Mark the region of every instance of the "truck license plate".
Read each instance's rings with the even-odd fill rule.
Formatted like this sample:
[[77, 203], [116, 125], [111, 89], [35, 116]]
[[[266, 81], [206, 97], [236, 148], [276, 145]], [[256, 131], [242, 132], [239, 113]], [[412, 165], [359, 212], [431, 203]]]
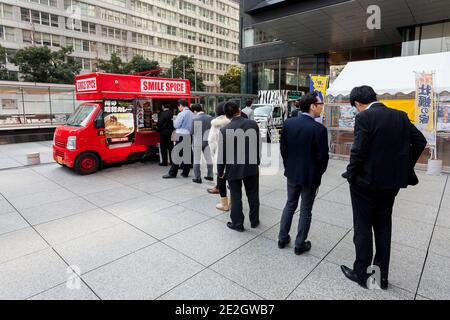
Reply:
[[63, 158], [61, 156], [57, 156], [56, 159], [57, 163], [61, 165], [63, 165]]

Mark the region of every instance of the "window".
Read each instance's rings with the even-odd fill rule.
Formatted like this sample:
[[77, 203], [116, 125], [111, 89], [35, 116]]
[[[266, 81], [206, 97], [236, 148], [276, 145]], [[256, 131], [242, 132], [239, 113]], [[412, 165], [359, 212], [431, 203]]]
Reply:
[[27, 9], [25, 8], [21, 8], [21, 19], [22, 21], [31, 22], [34, 24], [38, 24], [50, 26], [55, 27], [59, 27], [58, 16], [56, 15], [51, 14], [34, 10]]
[[50, 24], [50, 15], [47, 13], [42, 12], [41, 15], [42, 20], [42, 24], [45, 25], [49, 26]]
[[13, 7], [10, 5], [6, 5], [8, 4], [1, 3], [0, 6], [0, 17], [5, 18], [12, 18], [13, 16]]
[[0, 40], [14, 41], [15, 39], [15, 29], [10, 27], [2, 26], [0, 24]]

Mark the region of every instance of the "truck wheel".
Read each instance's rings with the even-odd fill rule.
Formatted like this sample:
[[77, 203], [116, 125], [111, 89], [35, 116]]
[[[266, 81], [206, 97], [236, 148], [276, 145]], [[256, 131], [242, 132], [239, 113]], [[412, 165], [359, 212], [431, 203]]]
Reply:
[[98, 156], [96, 154], [89, 152], [83, 154], [78, 157], [75, 163], [75, 167], [74, 167], [76, 172], [81, 175], [88, 175], [94, 173], [98, 171], [100, 165], [100, 161]]

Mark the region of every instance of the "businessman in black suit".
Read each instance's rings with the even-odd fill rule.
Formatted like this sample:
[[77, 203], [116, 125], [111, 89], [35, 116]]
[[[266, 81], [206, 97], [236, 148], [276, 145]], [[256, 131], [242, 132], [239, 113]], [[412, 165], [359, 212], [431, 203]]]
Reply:
[[218, 156], [218, 173], [219, 177], [226, 177], [230, 188], [231, 204], [231, 222], [226, 223], [229, 228], [240, 232], [244, 231], [244, 217], [242, 205], [242, 183], [244, 185], [250, 209], [249, 216], [252, 228], [256, 228], [259, 224], [259, 209], [260, 205], [259, 196], [259, 171], [261, 143], [258, 126], [255, 121], [243, 118], [239, 107], [236, 103], [229, 101], [224, 106], [225, 115], [232, 121], [220, 130]]
[[[370, 86], [363, 86], [352, 89], [349, 102], [359, 110], [355, 120], [354, 143], [351, 150], [350, 162], [343, 176], [349, 182], [353, 210], [354, 230], [354, 241], [356, 252], [356, 258], [352, 269], [341, 265], [341, 269], [347, 278], [358, 283], [363, 287], [367, 288], [367, 279], [371, 276], [367, 272], [367, 268], [372, 265], [378, 267], [380, 272], [378, 285], [383, 289], [388, 289], [388, 280], [391, 244], [392, 216], [394, 200], [400, 188], [418, 184], [418, 179], [414, 171], [414, 167], [421, 154], [426, 146], [426, 140], [422, 133], [410, 122], [405, 112], [392, 109], [377, 101], [376, 92]], [[373, 258], [372, 229], [374, 234], [376, 253]]]
[[311, 249], [311, 242], [307, 240], [312, 218], [312, 209], [318, 188], [320, 185], [322, 176], [326, 170], [329, 158], [327, 129], [321, 124], [315, 121], [315, 118], [320, 116], [323, 108], [323, 103], [315, 91], [304, 96], [300, 102], [300, 109], [301, 113], [297, 116], [286, 120], [281, 133], [280, 148], [285, 170], [284, 174], [287, 178], [287, 188], [288, 198], [281, 219], [278, 245], [281, 250], [290, 242], [289, 232], [291, 227], [293, 216], [298, 206], [299, 199], [301, 195], [300, 213], [297, 236], [295, 242], [295, 254], [299, 255]]
[[168, 166], [168, 156], [171, 162], [171, 154], [173, 147], [173, 143], [171, 137], [174, 129], [173, 122], [173, 114], [169, 107], [164, 105], [162, 111], [158, 115], [157, 130], [160, 134], [160, 141], [161, 161], [160, 166]]

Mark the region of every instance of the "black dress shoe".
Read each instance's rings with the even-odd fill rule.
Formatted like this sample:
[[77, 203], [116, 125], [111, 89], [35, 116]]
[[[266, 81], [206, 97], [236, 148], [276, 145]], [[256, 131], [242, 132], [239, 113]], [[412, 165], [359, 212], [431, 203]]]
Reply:
[[259, 220], [255, 223], [251, 223], [251, 228], [256, 228], [260, 225], [260, 221]]
[[242, 225], [240, 226], [235, 226], [231, 223], [233, 222], [227, 222], [227, 227], [231, 229], [239, 232], [243, 232], [245, 230], [243, 226]]
[[200, 178], [195, 178], [191, 180], [195, 183], [201, 184], [202, 183], [202, 179]]
[[311, 248], [311, 243], [310, 241], [306, 241], [301, 247], [295, 247], [295, 249], [294, 251], [296, 255], [300, 255], [304, 253], [305, 252], [309, 251]]
[[161, 178], [166, 179], [176, 178], [177, 177], [169, 174], [167, 174], [165, 175]]
[[341, 269], [344, 274], [348, 279], [357, 283], [362, 287], [367, 289], [367, 284], [351, 269], [344, 265], [341, 265]]
[[212, 177], [204, 177], [204, 179], [209, 181], [213, 181], [215, 179]]
[[189, 174], [181, 174], [182, 177], [187, 178], [188, 178]]
[[168, 165], [169, 164], [159, 163], [159, 166], [162, 166], [167, 167]]
[[284, 249], [286, 245], [290, 243], [291, 240], [290, 235], [286, 241], [283, 241], [279, 240], [278, 243], [278, 248], [283, 249]]

